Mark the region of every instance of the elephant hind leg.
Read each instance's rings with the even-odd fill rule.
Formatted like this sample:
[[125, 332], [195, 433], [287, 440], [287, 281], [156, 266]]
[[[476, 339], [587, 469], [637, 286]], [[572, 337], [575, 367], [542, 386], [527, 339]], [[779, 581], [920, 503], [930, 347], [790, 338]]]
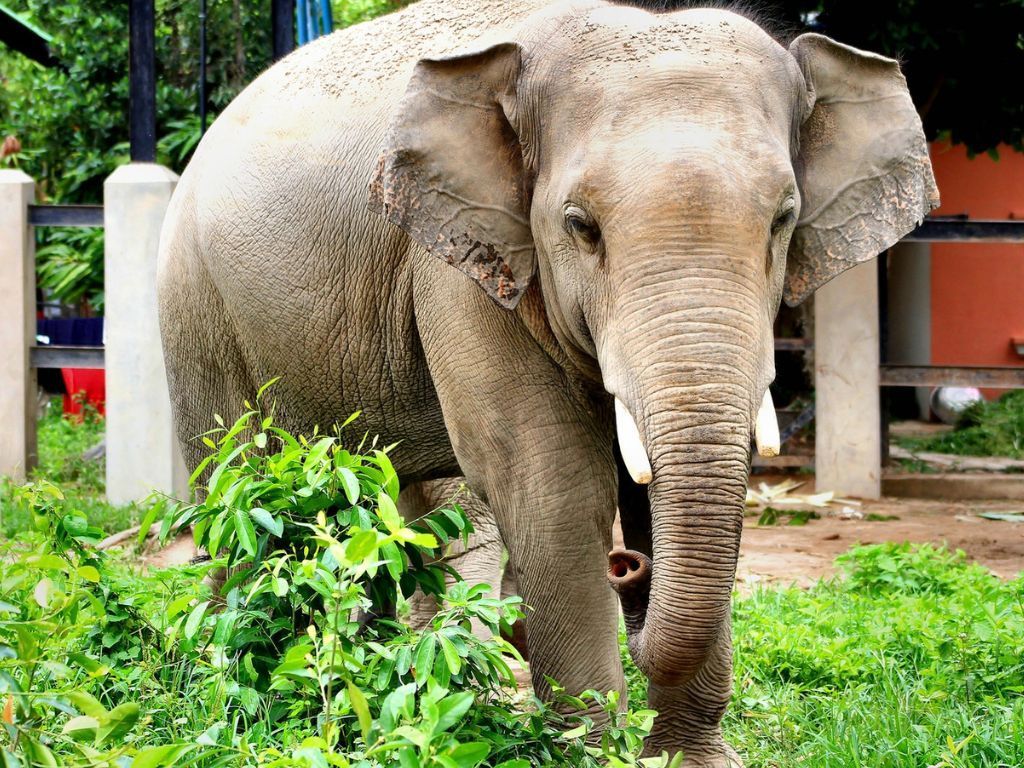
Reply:
[[177, 259], [161, 274], [159, 291], [161, 335], [173, 414], [180, 447], [190, 473], [209, 452], [198, 437], [215, 426], [215, 414], [230, 422], [243, 412], [245, 399], [252, 402], [258, 386], [252, 379], [220, 295], [203, 268], [187, 256]]

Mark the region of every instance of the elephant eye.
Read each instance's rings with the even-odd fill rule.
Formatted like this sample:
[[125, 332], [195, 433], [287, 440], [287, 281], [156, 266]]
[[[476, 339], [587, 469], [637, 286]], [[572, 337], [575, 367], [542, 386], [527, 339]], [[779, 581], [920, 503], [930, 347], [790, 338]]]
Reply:
[[595, 246], [600, 241], [600, 232], [596, 224], [587, 212], [576, 205], [568, 204], [562, 209], [567, 230], [576, 238], [585, 245], [589, 247]]
[[792, 198], [787, 198], [779, 208], [772, 222], [771, 229], [771, 234], [766, 251], [766, 260], [765, 267], [766, 275], [770, 276], [774, 260], [774, 251], [778, 244], [776, 241], [779, 234], [789, 227], [794, 222], [795, 216], [795, 200]]
[[779, 207], [772, 224], [772, 235], [792, 223], [795, 217], [795, 199], [789, 198]]

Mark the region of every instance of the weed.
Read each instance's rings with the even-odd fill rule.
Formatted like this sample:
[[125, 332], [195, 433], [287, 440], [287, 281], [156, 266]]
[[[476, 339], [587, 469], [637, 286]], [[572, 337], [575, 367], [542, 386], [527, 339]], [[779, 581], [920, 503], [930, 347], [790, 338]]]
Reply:
[[[84, 406], [81, 418], [63, 416], [60, 398], [50, 400], [37, 426], [37, 441], [39, 464], [32, 476], [37, 479], [44, 479], [59, 486], [66, 505], [85, 515], [89, 523], [111, 533], [127, 528], [138, 519], [139, 511], [136, 505], [119, 506], [109, 504], [104, 500], [105, 482], [105, 464], [103, 459], [86, 459], [83, 455], [87, 450], [96, 446], [103, 439], [105, 420], [89, 405]], [[10, 538], [33, 530], [31, 510], [16, 499], [16, 486], [7, 479], [0, 477], [0, 537]]]

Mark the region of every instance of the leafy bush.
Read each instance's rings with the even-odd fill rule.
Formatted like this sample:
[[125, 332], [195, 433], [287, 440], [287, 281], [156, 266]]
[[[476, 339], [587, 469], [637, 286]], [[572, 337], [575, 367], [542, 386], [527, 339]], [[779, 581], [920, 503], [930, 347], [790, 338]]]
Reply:
[[905, 438], [899, 442], [906, 447], [915, 450], [975, 456], [998, 456], [1024, 459], [1024, 390], [1015, 390], [1006, 393], [996, 401], [976, 403], [967, 408], [953, 431], [925, 438]]
[[[113, 0], [19, 0], [13, 9], [53, 35], [53, 51], [62, 66], [47, 69], [14, 52], [0, 58], [0, 82], [5, 96], [0, 101], [0, 143], [7, 135], [19, 138], [20, 150], [0, 160], [0, 164], [20, 167], [37, 180], [37, 196], [42, 202], [101, 203], [103, 180], [128, 158], [128, 4]], [[199, 37], [198, 5], [177, 0], [155, 0], [156, 32], [158, 161], [181, 172], [200, 139], [198, 111]], [[207, 12], [207, 99], [211, 121], [271, 60], [270, 4], [235, 2], [210, 2]], [[103, 311], [103, 233], [99, 230], [42, 229], [37, 232], [40, 285], [53, 290], [56, 299], [72, 304], [87, 302], [95, 311]], [[388, 0], [334, 0], [336, 25], [345, 26], [380, 15], [405, 3]]]
[[[491, 599], [485, 586], [445, 582], [444, 547], [472, 529], [455, 501], [417, 520], [403, 521], [397, 513], [398, 482], [385, 448], [362, 444], [355, 452], [346, 451], [338, 435], [303, 438], [289, 434], [253, 408], [231, 426], [223, 425], [204, 436], [212, 456], [197, 472], [210, 471], [203, 502], [160, 502], [146, 515], [140, 537], [159, 519], [165, 536], [186, 523], [213, 558], [207, 563], [141, 575], [93, 548], [101, 534], [45, 480], [20, 490], [40, 535], [30, 550], [24, 542], [0, 555], [0, 702], [5, 702], [0, 747], [6, 765], [234, 765], [476, 768], [527, 768], [531, 766], [632, 766], [654, 713], [619, 713], [616, 695], [560, 696], [556, 710], [516, 693], [509, 661], [517, 654], [499, 635], [521, 614], [518, 598]], [[416, 631], [393, 618], [416, 587], [438, 598], [441, 608], [428, 627]], [[597, 743], [588, 743], [595, 713], [612, 721]], [[474, 618], [495, 634], [481, 640], [469, 631]], [[224, 574], [229, 576], [215, 592], [198, 577]]]

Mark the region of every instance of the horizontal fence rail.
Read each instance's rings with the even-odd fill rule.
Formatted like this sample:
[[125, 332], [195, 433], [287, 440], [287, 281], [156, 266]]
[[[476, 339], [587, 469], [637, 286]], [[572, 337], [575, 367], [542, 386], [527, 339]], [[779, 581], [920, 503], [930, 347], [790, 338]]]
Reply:
[[929, 386], [933, 387], [946, 386], [1004, 389], [1024, 388], [1024, 367], [995, 366], [991, 367], [967, 366], [945, 366], [933, 365], [925, 366], [885, 364], [880, 367], [879, 384], [884, 387], [914, 387]]
[[105, 369], [105, 359], [104, 346], [80, 346], [50, 345], [30, 347], [30, 367], [38, 369], [69, 368], [90, 369]]
[[104, 227], [104, 221], [103, 205], [28, 205], [28, 223], [33, 226], [48, 227]]
[[906, 242], [976, 242], [999, 243], [1024, 243], [1024, 220], [971, 220], [960, 217], [938, 217], [927, 219], [916, 229], [902, 239]]

